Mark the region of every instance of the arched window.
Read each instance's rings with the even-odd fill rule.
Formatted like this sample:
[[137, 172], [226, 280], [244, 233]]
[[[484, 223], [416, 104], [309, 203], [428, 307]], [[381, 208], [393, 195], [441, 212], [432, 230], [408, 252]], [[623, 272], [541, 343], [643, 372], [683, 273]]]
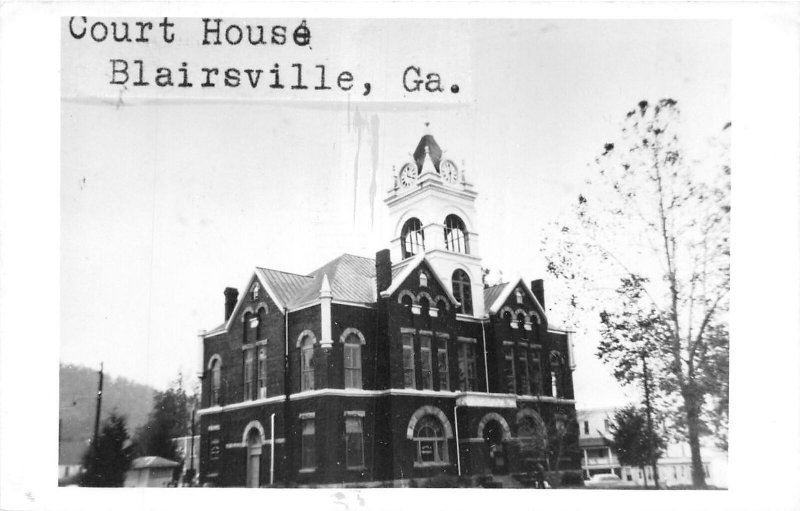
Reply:
[[249, 338], [250, 322], [252, 317], [252, 313], [248, 310], [243, 316], [243, 343], [248, 343], [250, 339]]
[[448, 462], [448, 454], [446, 446], [446, 439], [442, 423], [432, 415], [426, 415], [419, 420], [414, 428], [413, 440], [416, 444], [416, 462], [420, 464], [443, 464]]
[[259, 487], [260, 479], [260, 470], [262, 447], [262, 441], [260, 433], [257, 428], [251, 428], [247, 437], [247, 465], [246, 486], [250, 488], [255, 488]]
[[427, 297], [423, 297], [419, 299], [420, 310], [422, 316], [428, 316], [430, 311], [430, 302]]
[[517, 304], [522, 304], [523, 302], [523, 294], [521, 290], [520, 289], [516, 289], [515, 293], [516, 301]]
[[468, 241], [468, 234], [464, 223], [460, 217], [451, 214], [446, 217], [444, 233], [446, 249], [453, 252], [469, 254]]
[[210, 363], [211, 379], [211, 406], [218, 405], [220, 404], [221, 376], [221, 361], [219, 357], [215, 355]]
[[524, 328], [526, 321], [525, 315], [523, 313], [519, 313], [516, 318], [521, 337], [524, 339], [528, 338], [527, 337], [526, 331]]
[[257, 318], [258, 318], [256, 334], [256, 340], [263, 340], [266, 336], [266, 309], [262, 306], [257, 313]]
[[552, 397], [564, 397], [563, 378], [564, 367], [562, 355], [556, 351], [552, 351], [550, 354], [551, 378], [551, 383]]
[[406, 221], [401, 232], [402, 257], [407, 258], [424, 251], [424, 233], [420, 220], [414, 217]]
[[343, 347], [344, 355], [345, 388], [362, 389], [361, 346], [361, 340], [358, 335], [354, 333], [350, 333], [345, 339]]
[[520, 447], [520, 451], [528, 456], [533, 456], [540, 454], [546, 443], [546, 436], [544, 424], [538, 415], [532, 415], [536, 412], [527, 412], [531, 415], [518, 415], [517, 422], [517, 436], [519, 440]]
[[471, 291], [471, 284], [469, 276], [462, 269], [456, 269], [452, 277], [453, 293], [456, 299], [460, 304], [457, 312], [464, 314], [473, 314]]
[[314, 389], [314, 366], [313, 362], [314, 352], [314, 343], [315, 339], [310, 335], [305, 335], [301, 341], [300, 345], [301, 351], [301, 391], [312, 390]]
[[428, 285], [428, 278], [427, 274], [423, 271], [419, 273], [419, 286], [422, 287], [427, 287]]

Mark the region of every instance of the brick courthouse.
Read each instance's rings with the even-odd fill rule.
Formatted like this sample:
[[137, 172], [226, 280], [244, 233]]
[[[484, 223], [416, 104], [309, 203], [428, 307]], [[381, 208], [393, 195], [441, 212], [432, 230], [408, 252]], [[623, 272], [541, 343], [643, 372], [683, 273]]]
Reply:
[[[201, 483], [218, 486], [266, 486], [271, 483], [304, 485], [379, 482], [400, 485], [442, 474], [465, 475], [520, 472], [538, 459], [547, 467], [546, 452], [553, 449], [553, 437], [574, 422], [573, 361], [568, 334], [548, 326], [542, 280], [527, 283], [520, 279], [487, 288], [483, 287], [473, 188], [460, 168], [444, 157], [434, 138], [425, 134], [409, 162], [401, 167], [385, 200], [393, 227], [390, 249], [380, 250], [374, 259], [344, 254], [305, 276], [257, 267], [241, 294], [234, 288], [225, 288], [225, 323], [201, 335], [203, 361], [200, 465]], [[562, 448], [561, 469], [580, 469], [577, 445]]]

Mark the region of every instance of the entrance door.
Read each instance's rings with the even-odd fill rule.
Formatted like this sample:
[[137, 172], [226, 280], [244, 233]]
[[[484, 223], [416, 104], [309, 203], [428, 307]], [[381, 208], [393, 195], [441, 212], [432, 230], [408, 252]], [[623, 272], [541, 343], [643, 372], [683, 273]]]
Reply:
[[505, 474], [508, 472], [505, 448], [503, 441], [503, 433], [502, 426], [496, 421], [491, 421], [486, 424], [483, 435], [489, 458], [488, 462], [490, 470], [494, 474]]
[[247, 447], [247, 463], [246, 486], [250, 488], [258, 488], [260, 479], [260, 465], [262, 448], [260, 435], [257, 430], [253, 429], [248, 436]]

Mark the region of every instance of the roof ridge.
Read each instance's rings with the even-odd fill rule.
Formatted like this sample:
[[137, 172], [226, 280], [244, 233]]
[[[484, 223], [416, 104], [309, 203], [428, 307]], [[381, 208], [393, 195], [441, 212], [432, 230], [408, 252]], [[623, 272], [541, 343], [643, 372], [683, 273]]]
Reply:
[[282, 273], [290, 275], [298, 276], [306, 278], [314, 278], [309, 275], [305, 274], [307, 275], [281, 270], [277, 270], [272, 268], [268, 268], [259, 266], [256, 266], [256, 268], [263, 270], [275, 272]]

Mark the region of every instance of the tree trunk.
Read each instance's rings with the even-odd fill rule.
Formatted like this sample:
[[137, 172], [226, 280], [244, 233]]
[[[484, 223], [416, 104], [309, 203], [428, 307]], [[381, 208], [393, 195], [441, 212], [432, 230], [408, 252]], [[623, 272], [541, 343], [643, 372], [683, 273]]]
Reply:
[[702, 489], [706, 488], [705, 474], [700, 451], [699, 429], [699, 407], [692, 395], [684, 395], [684, 400], [687, 412], [687, 421], [688, 437], [691, 454], [692, 472], [692, 483], [694, 487]]

